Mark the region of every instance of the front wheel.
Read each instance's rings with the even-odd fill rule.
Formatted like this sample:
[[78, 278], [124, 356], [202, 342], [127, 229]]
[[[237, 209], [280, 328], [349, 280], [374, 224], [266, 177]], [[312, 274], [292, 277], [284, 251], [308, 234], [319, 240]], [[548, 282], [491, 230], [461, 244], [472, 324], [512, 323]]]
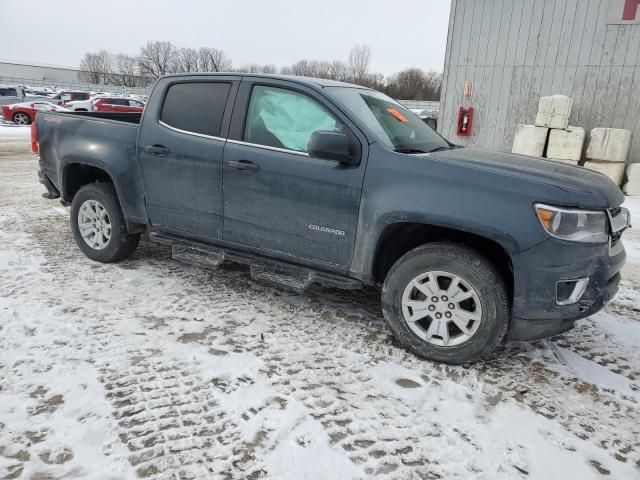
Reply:
[[396, 262], [387, 275], [383, 289], [382, 298], [384, 317], [391, 330], [404, 346], [416, 354], [430, 360], [452, 364], [472, 362], [488, 355], [499, 345], [506, 333], [510, 316], [508, 296], [504, 281], [494, 265], [478, 252], [468, 247], [450, 243], [434, 243], [421, 246], [407, 253]]
[[72, 201], [70, 222], [76, 243], [85, 255], [91, 259], [105, 263], [117, 262], [130, 256], [136, 250], [141, 234], [128, 234], [124, 217], [122, 213], [114, 187], [109, 183], [93, 183], [84, 186], [77, 192]]

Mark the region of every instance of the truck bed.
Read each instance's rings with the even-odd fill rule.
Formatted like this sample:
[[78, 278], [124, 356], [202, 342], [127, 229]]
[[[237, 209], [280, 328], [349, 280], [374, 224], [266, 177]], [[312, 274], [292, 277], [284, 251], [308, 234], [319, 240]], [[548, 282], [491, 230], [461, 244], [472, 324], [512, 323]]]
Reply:
[[[77, 181], [77, 176], [82, 175], [87, 168], [93, 167], [101, 169], [114, 177], [114, 184], [121, 188], [136, 190], [139, 183], [136, 178], [135, 170], [136, 160], [136, 141], [141, 117], [141, 113], [99, 112], [40, 112], [35, 119], [39, 144], [39, 159], [40, 169], [45, 178], [43, 182], [48, 182], [63, 195], [63, 176], [70, 165], [79, 164], [86, 165], [79, 172], [77, 169], [69, 182]], [[123, 201], [123, 209], [137, 210]]]

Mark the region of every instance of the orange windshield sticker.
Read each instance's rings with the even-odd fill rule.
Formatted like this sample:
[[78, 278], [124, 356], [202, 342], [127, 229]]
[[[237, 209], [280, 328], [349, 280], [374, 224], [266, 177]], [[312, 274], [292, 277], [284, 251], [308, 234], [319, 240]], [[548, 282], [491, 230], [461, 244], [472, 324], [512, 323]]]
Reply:
[[397, 110], [394, 108], [388, 108], [387, 111], [389, 113], [400, 122], [408, 122], [408, 119]]

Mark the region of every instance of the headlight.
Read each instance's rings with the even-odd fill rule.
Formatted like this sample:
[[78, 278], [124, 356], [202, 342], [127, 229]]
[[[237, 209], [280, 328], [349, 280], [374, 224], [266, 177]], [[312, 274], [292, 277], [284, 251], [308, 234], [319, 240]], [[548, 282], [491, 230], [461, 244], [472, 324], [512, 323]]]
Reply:
[[542, 204], [535, 204], [534, 207], [538, 217], [544, 229], [551, 235], [560, 239], [569, 241], [589, 243], [604, 243], [608, 241], [608, 230], [607, 217], [605, 211], [594, 211], [575, 209], [560, 208]]

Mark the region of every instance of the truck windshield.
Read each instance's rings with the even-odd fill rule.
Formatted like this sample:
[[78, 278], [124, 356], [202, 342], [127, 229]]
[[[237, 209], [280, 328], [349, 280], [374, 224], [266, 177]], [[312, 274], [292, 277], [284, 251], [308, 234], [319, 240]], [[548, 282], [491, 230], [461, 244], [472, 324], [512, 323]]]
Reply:
[[423, 153], [450, 148], [450, 144], [412, 112], [389, 97], [377, 91], [345, 87], [326, 87], [326, 91], [378, 136], [381, 141], [396, 151], [403, 153]]

